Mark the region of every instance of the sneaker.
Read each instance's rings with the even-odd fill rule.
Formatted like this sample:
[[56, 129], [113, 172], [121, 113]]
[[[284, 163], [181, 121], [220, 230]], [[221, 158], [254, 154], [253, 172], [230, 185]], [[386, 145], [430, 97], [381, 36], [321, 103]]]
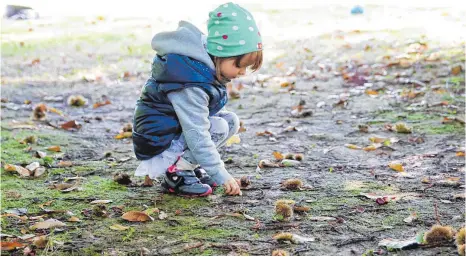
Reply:
[[218, 186], [216, 182], [207, 174], [205, 170], [199, 167], [198, 167], [194, 169], [195, 174], [198, 179], [199, 179], [201, 183], [209, 185], [212, 188], [214, 188]]
[[195, 172], [192, 170], [177, 170], [174, 164], [168, 168], [162, 186], [170, 193], [174, 193], [179, 195], [191, 197], [196, 196], [206, 196], [212, 193], [212, 189], [209, 185], [201, 183], [201, 182], [196, 176]]

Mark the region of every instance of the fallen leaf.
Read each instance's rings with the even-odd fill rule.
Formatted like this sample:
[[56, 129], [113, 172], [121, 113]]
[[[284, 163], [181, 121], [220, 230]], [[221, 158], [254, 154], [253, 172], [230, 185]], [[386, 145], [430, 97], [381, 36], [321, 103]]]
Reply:
[[34, 177], [39, 177], [41, 176], [46, 172], [46, 168], [44, 167], [40, 167], [36, 169], [35, 169], [34, 173]]
[[60, 227], [66, 226], [66, 224], [58, 220], [54, 219], [48, 219], [48, 220], [41, 222], [39, 222], [35, 224], [30, 227], [31, 230], [40, 229], [46, 229]]
[[6, 242], [2, 241], [1, 243], [1, 247], [0, 249], [3, 251], [10, 251], [14, 250], [18, 247], [22, 247], [25, 246], [21, 243], [16, 241], [9, 242]]
[[374, 90], [370, 89], [366, 89], [365, 92], [367, 95], [378, 95], [378, 92]]
[[40, 167], [40, 166], [39, 162], [34, 162], [30, 164], [25, 167], [27, 169], [32, 172], [38, 168]]
[[99, 107], [111, 104], [111, 101], [109, 100], [105, 100], [107, 101], [94, 103], [93, 107], [94, 109]]
[[160, 210], [157, 208], [150, 208], [146, 210], [145, 209], [144, 213], [150, 216], [151, 215], [155, 213], [160, 213]]
[[154, 218], [153, 218], [145, 213], [140, 211], [131, 211], [124, 213], [122, 216], [122, 218], [128, 221], [139, 221], [143, 222], [148, 221], [154, 221]]
[[89, 203], [92, 204], [105, 204], [110, 203], [113, 201], [111, 200], [95, 200]]
[[69, 167], [73, 166], [73, 163], [70, 161], [61, 161], [56, 165], [61, 168], [65, 167]]
[[259, 161], [259, 165], [258, 163], [259, 168], [272, 167], [280, 167], [280, 164], [279, 163], [275, 163], [269, 160], [263, 160]]
[[16, 172], [22, 177], [29, 177], [31, 174], [31, 172], [27, 169], [21, 166], [17, 165], [5, 164], [4, 167], [5, 171], [12, 172]]
[[143, 182], [142, 186], [145, 187], [151, 187], [153, 186], [153, 182], [151, 178], [149, 176], [145, 176], [144, 182]]
[[256, 132], [256, 135], [259, 136], [275, 136], [275, 134], [267, 130], [263, 131], [265, 132]]
[[391, 200], [387, 197], [381, 197], [376, 199], [376, 203], [379, 205], [384, 205], [386, 204]]
[[246, 127], [245, 129], [244, 125], [242, 121], [240, 121], [240, 129], [239, 127], [238, 133], [241, 133], [246, 131]]
[[49, 187], [49, 188], [53, 189], [64, 190], [70, 188], [74, 186], [73, 184], [65, 183], [61, 183], [57, 184], [54, 184]]
[[132, 137], [132, 132], [122, 132], [115, 136], [115, 139], [119, 139], [130, 138]]
[[40, 59], [38, 58], [34, 59], [31, 63], [31, 65], [35, 65], [40, 63]]
[[20, 219], [21, 221], [25, 221], [29, 219], [28, 218], [27, 216], [20, 216], [14, 213], [7, 213], [0, 216], [1, 217], [14, 217]]
[[63, 113], [63, 112], [55, 108], [49, 107], [49, 111], [57, 114], [61, 116], [65, 115]]
[[61, 129], [62, 128], [66, 130], [77, 130], [81, 128], [83, 126], [80, 123], [74, 120], [70, 121], [69, 121], [61, 125]]
[[379, 144], [375, 143], [376, 144], [373, 144], [369, 146], [363, 148], [363, 150], [368, 151], [373, 151], [381, 147], [382, 145], [383, 144]]
[[60, 146], [51, 146], [47, 148], [47, 150], [55, 152], [61, 152], [61, 150]]
[[78, 217], [72, 216], [74, 217], [71, 217], [67, 220], [70, 222], [80, 222], [81, 221]]
[[411, 248], [419, 245], [422, 241], [419, 240], [417, 236], [406, 240], [401, 240], [389, 238], [383, 240], [379, 242], [378, 246], [383, 246], [389, 249], [399, 249], [399, 250]]
[[239, 144], [241, 141], [240, 136], [239, 138], [239, 134], [238, 136], [237, 134], [233, 136], [228, 139], [226, 143], [226, 146], [230, 146], [234, 144]]
[[165, 212], [161, 211], [160, 212], [158, 216], [158, 217], [160, 220], [164, 220], [164, 219], [168, 218], [168, 216]]
[[109, 228], [113, 230], [119, 231], [123, 231], [128, 229], [130, 228], [119, 224], [115, 224], [109, 227]]
[[389, 167], [394, 170], [399, 172], [403, 172], [404, 170], [404, 168], [402, 164], [397, 162], [391, 162], [390, 164], [389, 162]]
[[279, 152], [275, 151], [274, 153], [273, 151], [273, 154], [276, 160], [279, 161], [283, 160], [284, 158], [284, 156]]
[[465, 156], [465, 152], [463, 151], [458, 151], [457, 153], [456, 151], [456, 156], [460, 157]]
[[457, 65], [453, 67], [452, 66], [451, 73], [451, 74], [455, 76], [460, 74], [462, 70], [462, 66], [461, 65]]
[[352, 149], [358, 150], [363, 149], [361, 147], [353, 144], [345, 144], [345, 147]]
[[55, 200], [52, 200], [48, 201], [38, 206], [41, 208], [44, 208], [46, 206], [50, 206], [54, 201]]
[[36, 237], [33, 239], [33, 245], [40, 249], [41, 249], [45, 248], [48, 242], [48, 240], [47, 235], [44, 235]]

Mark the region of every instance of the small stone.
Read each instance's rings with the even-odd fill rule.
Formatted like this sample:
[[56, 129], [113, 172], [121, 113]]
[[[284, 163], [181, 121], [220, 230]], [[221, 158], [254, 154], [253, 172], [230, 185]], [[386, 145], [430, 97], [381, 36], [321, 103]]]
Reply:
[[34, 154], [34, 157], [37, 158], [43, 158], [47, 156], [48, 155], [44, 152], [40, 151], [36, 151]]
[[39, 177], [44, 174], [46, 170], [45, 167], [40, 167], [36, 169], [35, 169], [34, 173], [34, 177]]
[[40, 166], [39, 162], [34, 162], [30, 164], [25, 167], [27, 169], [32, 172], [38, 168], [40, 167]]

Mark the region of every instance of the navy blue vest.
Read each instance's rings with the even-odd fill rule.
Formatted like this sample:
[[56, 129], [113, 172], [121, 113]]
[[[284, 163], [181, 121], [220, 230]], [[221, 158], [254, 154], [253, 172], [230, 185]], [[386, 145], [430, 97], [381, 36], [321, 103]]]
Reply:
[[169, 92], [180, 90], [190, 87], [198, 87], [204, 90], [209, 96], [209, 115], [215, 115], [220, 109], [224, 107], [228, 100], [225, 86], [219, 83], [215, 78], [215, 72], [206, 65], [194, 59], [184, 56], [173, 54], [169, 54], [165, 56], [155, 56], [152, 67], [152, 76], [148, 79], [143, 88], [135, 109], [133, 120], [133, 144], [136, 157], [140, 160], [146, 160], [161, 153], [169, 147], [172, 140], [181, 134], [182, 130], [174, 109], [167, 96]]

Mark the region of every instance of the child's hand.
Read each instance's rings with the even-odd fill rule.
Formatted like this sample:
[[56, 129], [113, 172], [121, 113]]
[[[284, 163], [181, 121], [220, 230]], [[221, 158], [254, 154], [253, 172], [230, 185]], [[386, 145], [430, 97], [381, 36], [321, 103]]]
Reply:
[[238, 181], [235, 179], [233, 178], [225, 182], [225, 184], [223, 185], [225, 189], [225, 193], [228, 195], [241, 195], [242, 193], [240, 189], [240, 187]]

